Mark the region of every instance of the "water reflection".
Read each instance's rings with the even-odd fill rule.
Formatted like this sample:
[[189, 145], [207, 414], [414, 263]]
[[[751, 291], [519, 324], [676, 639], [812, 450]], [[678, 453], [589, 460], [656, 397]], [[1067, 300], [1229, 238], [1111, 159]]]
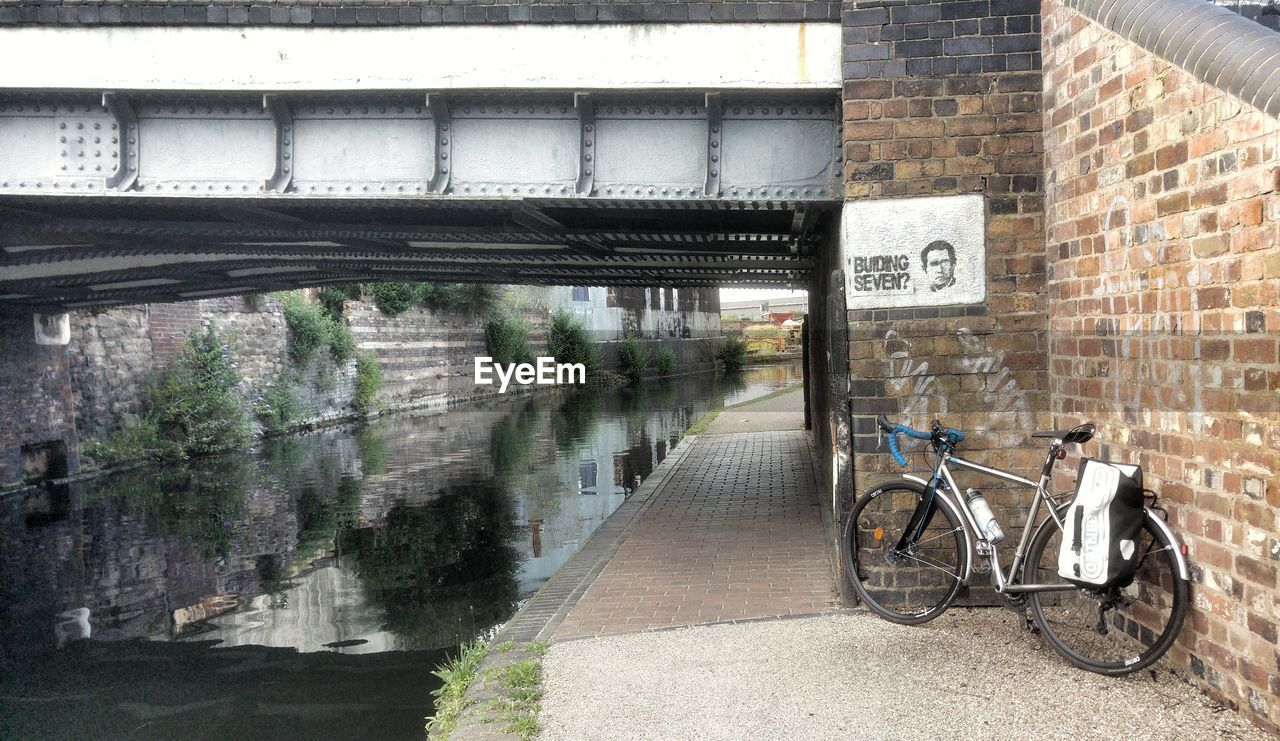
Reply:
[[[71, 735], [116, 735], [122, 728], [90, 718], [100, 702], [138, 703], [164, 681], [168, 693], [196, 692], [230, 651], [253, 651], [259, 657], [347, 654], [348, 670], [404, 679], [405, 667], [386, 652], [409, 652], [430, 665], [461, 643], [498, 626], [573, 554], [671, 450], [684, 429], [711, 406], [738, 402], [799, 381], [799, 364], [749, 368], [735, 377], [694, 376], [617, 390], [582, 389], [450, 410], [447, 414], [401, 413], [356, 430], [332, 430], [266, 442], [253, 453], [141, 468], [88, 483], [4, 497], [0, 526], [0, 716], [20, 729], [51, 722]], [[245, 672], [221, 677], [217, 686], [249, 718], [280, 711], [303, 724], [322, 712], [302, 680], [295, 695], [274, 687], [268, 694], [295, 709], [266, 711], [259, 701], [267, 672]], [[393, 710], [405, 716], [387, 726], [420, 731], [434, 677], [414, 669], [414, 697]], [[201, 735], [210, 710], [193, 706], [139, 726], [178, 735]], [[166, 670], [132, 677], [133, 696], [110, 681], [122, 662], [150, 662]], [[352, 683], [348, 700], [376, 707], [380, 701]], [[138, 638], [162, 642], [144, 650], [118, 641]], [[288, 665], [304, 672], [325, 664], [318, 659]], [[248, 726], [212, 726], [242, 736]]]

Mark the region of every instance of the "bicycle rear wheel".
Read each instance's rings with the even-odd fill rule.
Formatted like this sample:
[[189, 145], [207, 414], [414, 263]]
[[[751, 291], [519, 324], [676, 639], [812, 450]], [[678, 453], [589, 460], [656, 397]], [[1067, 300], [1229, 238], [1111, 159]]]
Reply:
[[842, 532], [841, 548], [845, 569], [862, 601], [881, 617], [900, 624], [922, 624], [940, 615], [954, 600], [961, 585], [967, 556], [961, 522], [940, 493], [935, 496], [935, 506], [920, 539], [904, 548], [898, 546], [925, 492], [924, 485], [902, 480], [887, 483], [865, 494], [857, 501], [847, 517]]
[[[1150, 520], [1154, 516], [1149, 510], [1137, 548], [1144, 554], [1132, 584], [1099, 590], [1078, 588], [1062, 591], [1030, 593], [1030, 604], [1036, 622], [1051, 646], [1072, 664], [1093, 672], [1115, 676], [1137, 671], [1157, 661], [1172, 645], [1185, 618], [1189, 601], [1189, 584], [1180, 578], [1174, 550], [1177, 546]], [[1023, 571], [1023, 583], [1067, 584], [1058, 574], [1058, 558], [1063, 532], [1051, 518], [1041, 526], [1031, 544]]]

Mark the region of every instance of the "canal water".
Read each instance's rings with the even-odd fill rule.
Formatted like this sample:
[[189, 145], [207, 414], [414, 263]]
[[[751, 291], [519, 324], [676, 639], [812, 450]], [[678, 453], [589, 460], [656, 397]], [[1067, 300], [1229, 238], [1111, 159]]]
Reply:
[[364, 427], [333, 429], [266, 441], [252, 452], [136, 469], [76, 484], [7, 495], [0, 508], [0, 738], [421, 738], [437, 679], [430, 671], [467, 640], [492, 635], [584, 542], [658, 465], [688, 426], [710, 408], [748, 400], [801, 381], [799, 363], [752, 367], [734, 375], [700, 374], [613, 390], [578, 389], [453, 408], [447, 412], [392, 414]]

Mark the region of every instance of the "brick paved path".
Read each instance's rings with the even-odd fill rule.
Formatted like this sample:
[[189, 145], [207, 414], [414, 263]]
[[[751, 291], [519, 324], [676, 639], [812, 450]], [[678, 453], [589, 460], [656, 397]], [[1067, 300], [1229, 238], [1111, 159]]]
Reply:
[[699, 436], [605, 568], [554, 632], [554, 640], [629, 632], [669, 626], [829, 611], [836, 606], [832, 567], [825, 546], [809, 443], [801, 430]]

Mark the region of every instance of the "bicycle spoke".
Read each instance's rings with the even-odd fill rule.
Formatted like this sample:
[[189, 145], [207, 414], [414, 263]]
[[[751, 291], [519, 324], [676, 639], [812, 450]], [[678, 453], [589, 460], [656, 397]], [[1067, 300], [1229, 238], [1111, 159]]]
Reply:
[[899, 552], [898, 555], [921, 563], [942, 572], [953, 579], [959, 580], [960, 577], [956, 574], [946, 570], [945, 564], [939, 565], [922, 557], [915, 556], [909, 553], [903, 553]]

